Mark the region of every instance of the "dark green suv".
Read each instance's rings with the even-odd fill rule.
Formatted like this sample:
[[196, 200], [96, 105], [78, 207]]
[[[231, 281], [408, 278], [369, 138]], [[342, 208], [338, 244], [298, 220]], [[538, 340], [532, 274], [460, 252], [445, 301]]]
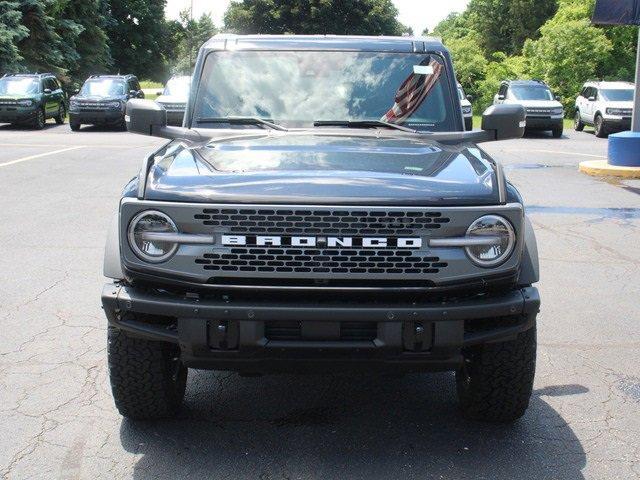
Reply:
[[47, 118], [54, 118], [57, 124], [63, 124], [66, 116], [67, 108], [66, 97], [56, 77], [50, 73], [40, 74], [7, 74], [0, 78], [0, 123], [26, 124], [38, 129], [44, 128]]

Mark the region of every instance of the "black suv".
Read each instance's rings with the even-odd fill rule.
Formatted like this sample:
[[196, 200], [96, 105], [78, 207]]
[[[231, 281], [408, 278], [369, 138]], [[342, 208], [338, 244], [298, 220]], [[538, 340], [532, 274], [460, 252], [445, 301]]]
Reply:
[[38, 129], [43, 129], [47, 118], [54, 118], [57, 124], [64, 123], [67, 107], [66, 97], [56, 77], [50, 73], [43, 73], [39, 74], [7, 74], [0, 78], [0, 123], [7, 123], [26, 124]]
[[148, 99], [127, 102], [128, 131], [172, 139], [147, 157], [139, 174], [125, 188], [106, 248], [105, 275], [112, 279], [103, 290], [102, 301], [108, 321], [109, 372], [116, 405], [123, 415], [134, 418], [155, 418], [174, 414], [184, 395], [188, 368], [234, 370], [249, 375], [274, 372], [337, 371], [394, 372], [455, 371], [462, 410], [468, 417], [509, 422], [525, 413], [532, 390], [535, 360], [538, 271], [535, 236], [519, 192], [506, 179], [502, 167], [475, 143], [523, 136], [525, 113], [520, 105], [495, 105], [484, 112], [480, 129], [466, 132], [451, 58], [439, 39], [417, 37], [215, 36], [200, 49], [183, 127], [167, 126], [167, 110]]
[[83, 124], [104, 125], [125, 127], [125, 103], [132, 98], [144, 98], [144, 94], [140, 87], [138, 79], [133, 75], [92, 75], [84, 83], [79, 92], [70, 99], [69, 106], [70, 129], [77, 132]]

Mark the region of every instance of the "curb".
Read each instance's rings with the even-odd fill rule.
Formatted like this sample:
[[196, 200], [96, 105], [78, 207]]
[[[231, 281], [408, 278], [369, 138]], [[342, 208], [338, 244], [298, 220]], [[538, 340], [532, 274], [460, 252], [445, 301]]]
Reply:
[[634, 167], [616, 166], [608, 164], [606, 160], [591, 160], [589, 161], [584, 161], [579, 163], [579, 170], [584, 173], [594, 176], [610, 176], [628, 178], [635, 178], [640, 179], [640, 167]]

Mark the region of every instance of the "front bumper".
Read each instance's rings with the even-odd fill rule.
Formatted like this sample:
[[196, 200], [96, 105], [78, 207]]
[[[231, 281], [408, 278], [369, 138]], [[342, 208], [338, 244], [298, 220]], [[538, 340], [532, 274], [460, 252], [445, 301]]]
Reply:
[[167, 110], [167, 124], [170, 125], [178, 126], [182, 126], [185, 112], [186, 111]]
[[610, 131], [625, 131], [631, 129], [631, 117], [605, 116], [603, 118], [605, 127]]
[[142, 338], [178, 343], [183, 362], [190, 367], [258, 373], [285, 371], [334, 371], [338, 369], [356, 369], [399, 371], [454, 370], [461, 365], [463, 348], [483, 343], [507, 340], [534, 326], [540, 303], [537, 288], [530, 287], [494, 294], [479, 295], [458, 301], [406, 302], [384, 303], [377, 299], [346, 301], [325, 300], [313, 301], [297, 296], [295, 301], [251, 300], [233, 300], [228, 296], [202, 298], [175, 295], [113, 283], [105, 285], [102, 296], [103, 307], [110, 325]]
[[526, 128], [536, 130], [551, 130], [561, 128], [563, 127], [563, 117], [561, 116], [554, 117], [548, 116], [534, 116], [526, 115]]
[[35, 116], [37, 109], [34, 107], [23, 108], [17, 107], [0, 107], [0, 123], [13, 123], [26, 122], [32, 120]]
[[107, 124], [115, 124], [124, 122], [124, 112], [120, 110], [109, 110], [99, 111], [69, 111], [69, 119], [71, 123], [90, 124], [100, 125]]

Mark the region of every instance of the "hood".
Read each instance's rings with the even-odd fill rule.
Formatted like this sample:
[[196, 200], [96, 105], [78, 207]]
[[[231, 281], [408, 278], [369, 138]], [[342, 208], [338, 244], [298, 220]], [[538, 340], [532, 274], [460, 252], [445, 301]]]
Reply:
[[613, 108], [628, 109], [632, 109], [633, 107], [633, 101], [606, 101], [605, 104], [606, 108]]
[[186, 104], [188, 100], [188, 96], [174, 95], [159, 95], [155, 100], [159, 103], [182, 103]]
[[107, 96], [91, 95], [82, 95], [78, 94], [70, 98], [70, 100], [77, 100], [85, 102], [99, 102], [120, 101], [127, 99], [126, 95]]
[[499, 200], [494, 163], [485, 153], [475, 146], [447, 146], [420, 138], [363, 136], [357, 137], [338, 135], [281, 132], [248, 136], [243, 134], [194, 146], [175, 141], [170, 143], [157, 155], [148, 175], [145, 198], [152, 200], [191, 202], [370, 205], [378, 204], [397, 205], [463, 205], [498, 204]]
[[27, 99], [31, 100], [38, 97], [40, 95], [38, 94], [26, 94], [22, 95], [8, 94], [0, 94], [0, 99], [9, 100], [23, 100]]

